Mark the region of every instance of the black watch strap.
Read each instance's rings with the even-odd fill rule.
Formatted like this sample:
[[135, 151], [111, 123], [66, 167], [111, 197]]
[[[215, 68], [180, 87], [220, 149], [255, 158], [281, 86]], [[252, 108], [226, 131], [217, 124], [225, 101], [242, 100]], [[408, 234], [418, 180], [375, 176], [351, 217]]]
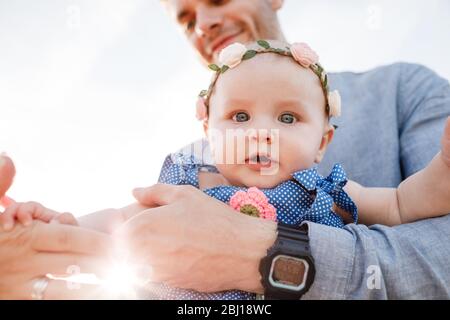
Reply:
[[279, 223], [277, 238], [274, 244], [268, 251], [266, 257], [262, 259], [260, 265], [261, 281], [264, 288], [264, 299], [281, 299], [285, 300], [296, 299], [300, 299], [303, 294], [308, 291], [314, 279], [315, 273], [314, 261], [310, 251], [307, 225], [295, 226]]

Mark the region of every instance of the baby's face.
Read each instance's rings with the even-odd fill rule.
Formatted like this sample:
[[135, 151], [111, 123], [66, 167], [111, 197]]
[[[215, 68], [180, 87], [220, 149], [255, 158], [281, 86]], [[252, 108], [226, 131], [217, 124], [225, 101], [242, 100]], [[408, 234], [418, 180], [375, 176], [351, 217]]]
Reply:
[[291, 174], [299, 170], [308, 168], [321, 161], [327, 145], [333, 134], [333, 128], [329, 125], [325, 111], [325, 98], [319, 79], [311, 70], [303, 68], [291, 59], [273, 54], [260, 54], [255, 57], [226, 72], [219, 77], [210, 100], [209, 119], [205, 128], [207, 133], [217, 168], [230, 183], [237, 186], [271, 188], [291, 178]]

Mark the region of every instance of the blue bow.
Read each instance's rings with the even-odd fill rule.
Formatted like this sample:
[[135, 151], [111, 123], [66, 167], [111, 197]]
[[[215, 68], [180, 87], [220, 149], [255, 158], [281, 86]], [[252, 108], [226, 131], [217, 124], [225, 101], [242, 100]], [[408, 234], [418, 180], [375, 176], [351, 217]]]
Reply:
[[319, 175], [316, 167], [296, 172], [292, 175], [294, 179], [310, 192], [315, 191], [315, 199], [309, 211], [305, 216], [306, 219], [315, 222], [323, 223], [323, 219], [330, 219], [330, 216], [325, 216], [316, 213], [324, 210], [316, 210], [319, 208], [326, 208], [332, 211], [333, 203], [351, 214], [355, 223], [357, 220], [357, 210], [356, 206], [349, 196], [343, 190], [343, 188], [347, 182], [346, 174], [343, 168], [340, 164], [335, 164], [330, 174], [325, 178]]

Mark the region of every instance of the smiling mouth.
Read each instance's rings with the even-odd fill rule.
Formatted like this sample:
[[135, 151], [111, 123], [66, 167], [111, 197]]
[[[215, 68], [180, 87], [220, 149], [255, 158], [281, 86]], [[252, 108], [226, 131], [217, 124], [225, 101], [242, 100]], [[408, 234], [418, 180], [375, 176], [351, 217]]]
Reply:
[[214, 46], [211, 51], [213, 56], [215, 54], [224, 48], [238, 36], [242, 33], [240, 30], [239, 32], [229, 36], [225, 38]]

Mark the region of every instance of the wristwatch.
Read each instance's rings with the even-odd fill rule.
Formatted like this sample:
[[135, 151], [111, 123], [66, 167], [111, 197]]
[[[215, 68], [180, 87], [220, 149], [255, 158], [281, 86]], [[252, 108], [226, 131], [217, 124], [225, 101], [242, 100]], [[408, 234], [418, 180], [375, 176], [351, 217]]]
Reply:
[[262, 279], [261, 281], [264, 288], [264, 299], [280, 300], [286, 300], [299, 299], [308, 291], [314, 280], [315, 274], [314, 260], [310, 251], [307, 223], [300, 226], [296, 226], [278, 223], [277, 229], [278, 233], [274, 245], [267, 251], [267, 255], [260, 261], [259, 269]]

